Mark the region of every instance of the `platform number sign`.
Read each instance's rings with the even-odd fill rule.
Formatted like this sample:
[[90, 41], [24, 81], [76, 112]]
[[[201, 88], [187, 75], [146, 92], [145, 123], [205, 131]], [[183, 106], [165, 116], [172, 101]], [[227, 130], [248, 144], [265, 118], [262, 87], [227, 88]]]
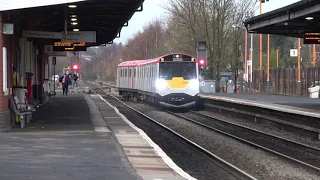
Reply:
[[298, 55], [298, 49], [290, 49], [290, 56], [293, 57], [297, 57]]
[[56, 57], [52, 57], [52, 65], [56, 65]]

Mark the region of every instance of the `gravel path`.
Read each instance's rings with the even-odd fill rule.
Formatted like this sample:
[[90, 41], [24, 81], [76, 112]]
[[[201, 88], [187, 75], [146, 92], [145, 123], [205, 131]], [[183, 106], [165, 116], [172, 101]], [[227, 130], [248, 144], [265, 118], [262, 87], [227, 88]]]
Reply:
[[127, 102], [131, 106], [151, 117], [157, 120], [161, 123], [169, 127], [203, 147], [211, 151], [231, 163], [259, 179], [271, 179], [284, 180], [290, 179], [295, 180], [316, 179], [320, 179], [320, 177], [299, 167], [297, 167], [290, 162], [279, 157], [263, 151], [241, 143], [237, 141], [201, 127], [187, 121], [179, 119], [176, 117], [160, 111], [150, 106], [150, 105]]

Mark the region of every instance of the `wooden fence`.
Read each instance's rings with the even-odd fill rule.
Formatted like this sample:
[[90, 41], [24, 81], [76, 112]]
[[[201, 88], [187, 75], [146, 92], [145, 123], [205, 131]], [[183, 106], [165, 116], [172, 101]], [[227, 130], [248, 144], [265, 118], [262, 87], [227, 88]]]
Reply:
[[[270, 69], [270, 94], [278, 94], [294, 96], [298, 96], [298, 84], [297, 86], [298, 78], [298, 72], [297, 68], [279, 68], [277, 69]], [[300, 69], [301, 75], [301, 80], [300, 78], [301, 86], [301, 96], [309, 96], [308, 88], [314, 84], [318, 85], [320, 80], [320, 67], [314, 67], [316, 68], [310, 67], [312, 68], [306, 68]], [[241, 84], [240, 91], [245, 92], [251, 92], [253, 91], [257, 93], [266, 93], [267, 87], [267, 75], [266, 70], [262, 70], [262, 78], [260, 78], [260, 70], [255, 70], [253, 73], [252, 83], [244, 83], [243, 87]]]

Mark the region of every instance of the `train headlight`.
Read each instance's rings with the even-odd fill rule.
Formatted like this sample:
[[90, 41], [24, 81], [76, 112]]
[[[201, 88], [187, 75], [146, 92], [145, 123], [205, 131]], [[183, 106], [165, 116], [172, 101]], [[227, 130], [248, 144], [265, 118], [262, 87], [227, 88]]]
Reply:
[[158, 90], [162, 90], [166, 88], [167, 84], [165, 80], [163, 79], [159, 79], [157, 80], [155, 86], [156, 84], [156, 89]]
[[195, 89], [199, 88], [199, 81], [197, 79], [193, 79], [189, 82], [189, 86], [193, 89]]

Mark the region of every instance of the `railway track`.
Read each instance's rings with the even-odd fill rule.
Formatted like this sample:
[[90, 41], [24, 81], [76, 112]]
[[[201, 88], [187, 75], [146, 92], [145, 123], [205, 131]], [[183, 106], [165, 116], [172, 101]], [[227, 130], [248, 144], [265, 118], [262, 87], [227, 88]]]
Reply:
[[169, 113], [185, 120], [187, 120], [201, 126], [215, 131], [256, 147], [285, 158], [304, 166], [319, 174], [320, 174], [320, 149], [316, 148], [290, 140], [277, 136], [259, 131], [240, 125], [225, 121], [221, 118], [217, 118], [193, 111], [190, 111], [186, 113], [175, 113], [170, 111], [166, 111]]
[[298, 134], [299, 136], [314, 140], [319, 140], [319, 134], [320, 122], [318, 118], [314, 117], [296, 114], [290, 113], [253, 106], [250, 106], [237, 103], [232, 103], [219, 100], [204, 99], [205, 110], [214, 112], [223, 115], [227, 114], [232, 116], [236, 118], [240, 118], [247, 121], [258, 123], [265, 123], [283, 130], [293, 133]]
[[[181, 167], [191, 175], [197, 178], [202, 179], [257, 179], [252, 176], [231, 164], [209, 151], [200, 146], [183, 136], [162, 124], [129, 106], [124, 102], [118, 98], [112, 95], [105, 90], [98, 84], [92, 82], [88, 82], [91, 86], [95, 86], [92, 90], [94, 93], [102, 95], [105, 99], [113, 104], [119, 109], [121, 113], [128, 117], [130, 121], [148, 134], [152, 139], [157, 144]], [[187, 166], [182, 167], [183, 163], [180, 164], [179, 162], [184, 162], [189, 161]]]

